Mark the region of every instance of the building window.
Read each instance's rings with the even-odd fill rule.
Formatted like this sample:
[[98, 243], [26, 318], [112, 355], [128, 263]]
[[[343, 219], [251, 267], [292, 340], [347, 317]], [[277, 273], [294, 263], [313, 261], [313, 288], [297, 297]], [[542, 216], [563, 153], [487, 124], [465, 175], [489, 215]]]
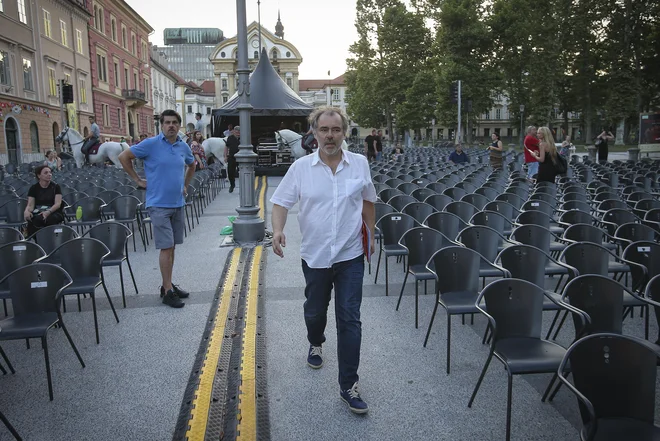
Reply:
[[77, 29], [76, 30], [76, 41], [77, 47], [76, 49], [78, 53], [83, 54], [83, 42], [82, 31]]
[[339, 89], [334, 89], [332, 93], [332, 97], [333, 101], [339, 101], [340, 99], [340, 93]]
[[259, 51], [257, 50], [255, 50], [253, 56], [254, 59], [258, 59], [259, 57]]
[[66, 23], [62, 20], [60, 20], [61, 40], [62, 44], [67, 47], [68, 47], [68, 41]]
[[27, 17], [26, 13], [25, 0], [17, 0], [18, 11], [19, 15], [19, 21], [25, 24], [27, 24]]
[[223, 96], [223, 104], [226, 103], [227, 103], [228, 99], [228, 97], [227, 96]]
[[128, 46], [126, 45], [128, 44], [127, 39], [127, 34], [126, 27], [122, 24], [121, 30], [122, 34], [122, 47], [126, 50]]
[[501, 109], [497, 108], [499, 109], [496, 109], [496, 114], [495, 118], [496, 120], [500, 120], [501, 118]]
[[509, 137], [509, 138], [513, 136], [513, 130], [511, 128], [507, 128], [507, 137]]
[[228, 90], [228, 83], [227, 79], [223, 78], [221, 81], [221, 86], [222, 90]]
[[79, 94], [80, 102], [81, 104], [85, 104], [87, 103], [86, 86], [86, 80], [84, 79], [79, 79]]
[[490, 129], [488, 128], [484, 128], [484, 137], [489, 137], [490, 135]]
[[119, 129], [122, 129], [122, 121], [121, 108], [117, 108], [117, 112], [118, 126]]
[[134, 73], [134, 77], [133, 86], [134, 89], [138, 90], [139, 88], [138, 76], [137, 73]]
[[32, 71], [32, 61], [28, 59], [23, 59], [23, 71], [24, 85], [24, 89], [27, 90], [33, 91], [34, 89]]
[[132, 46], [131, 47], [132, 51], [131, 52], [133, 55], [137, 55], [136, 38], [134, 34], [132, 34], [131, 37], [131, 42]]
[[52, 38], [51, 21], [51, 19], [50, 12], [44, 9], [43, 11], [44, 27], [44, 35], [49, 38]]
[[118, 63], [114, 63], [114, 81], [115, 87], [119, 88], [120, 86], [119, 67]]
[[66, 84], [70, 84], [71, 82], [71, 78], [70, 74], [66, 73], [64, 75], [64, 81]]
[[111, 37], [112, 39], [116, 44], [117, 40], [117, 35], [116, 20], [115, 18], [111, 16]]
[[490, 112], [486, 112], [484, 115], [484, 119], [487, 120], [491, 119], [490, 118]]
[[39, 153], [40, 150], [39, 135], [38, 129], [37, 125], [35, 121], [31, 121], [30, 126], [30, 131], [32, 150], [33, 153]]
[[103, 82], [107, 82], [107, 74], [106, 57], [103, 55], [97, 54], [97, 68], [98, 80]]
[[130, 90], [129, 77], [129, 70], [128, 68], [124, 68], [124, 88], [128, 90], [129, 88]]
[[97, 5], [94, 5], [94, 25], [96, 29], [102, 33], [104, 33], [104, 17], [103, 8]]
[[206, 107], [206, 113], [207, 115], [211, 115], [211, 107]]
[[146, 101], [149, 101], [149, 95], [150, 97], [149, 90], [149, 81], [148, 79], [144, 79], [144, 89], [145, 97]]
[[49, 95], [55, 97], [57, 96], [57, 82], [56, 78], [55, 69], [51, 68], [48, 68], [48, 75], [49, 91]]
[[8, 52], [0, 51], [0, 85], [11, 86], [11, 79], [9, 61], [9, 57]]
[[292, 79], [290, 78], [286, 78], [286, 83], [288, 87], [292, 88]]
[[107, 127], [110, 126], [109, 104], [102, 104], [102, 118], [103, 126]]
[[188, 114], [192, 113], [192, 105], [188, 105], [187, 108], [187, 113], [190, 113]]
[[146, 44], [143, 40], [141, 44], [142, 49], [141, 56], [142, 60], [146, 63], [148, 60], [148, 49], [147, 42]]
[[274, 62], [275, 61], [278, 59], [278, 54], [276, 49], [273, 49], [271, 56]]

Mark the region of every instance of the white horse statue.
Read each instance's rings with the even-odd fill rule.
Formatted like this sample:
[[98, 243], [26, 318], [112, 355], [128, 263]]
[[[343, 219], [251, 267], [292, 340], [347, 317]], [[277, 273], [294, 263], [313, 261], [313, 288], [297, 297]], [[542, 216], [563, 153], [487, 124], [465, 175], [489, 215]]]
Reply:
[[212, 157], [219, 161], [224, 167], [224, 152], [226, 144], [226, 138], [211, 137], [206, 139], [202, 142], [202, 146], [206, 155], [207, 161]]
[[[89, 156], [90, 163], [103, 163], [108, 159], [114, 163], [117, 168], [123, 168], [120, 163], [118, 157], [123, 151], [129, 149], [128, 143], [112, 142], [102, 143], [99, 147], [97, 153]], [[65, 141], [69, 143], [78, 168], [82, 168], [84, 161], [84, 155], [81, 150], [84, 143], [84, 138], [79, 132], [72, 128], [67, 127], [56, 137], [55, 141], [61, 143]]]
[[[302, 140], [303, 136], [289, 129], [283, 129], [275, 132], [276, 142], [280, 148], [290, 148], [293, 155], [296, 160], [306, 155], [307, 151], [302, 147]], [[348, 146], [345, 140], [342, 143], [342, 150], [348, 150]]]

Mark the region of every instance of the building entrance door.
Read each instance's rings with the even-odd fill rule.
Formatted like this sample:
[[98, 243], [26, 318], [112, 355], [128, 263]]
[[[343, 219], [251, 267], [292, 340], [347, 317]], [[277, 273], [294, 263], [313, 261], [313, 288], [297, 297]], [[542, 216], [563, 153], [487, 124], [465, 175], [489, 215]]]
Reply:
[[129, 111], [128, 114], [129, 132], [129, 136], [135, 141], [136, 138], [135, 133], [135, 126], [132, 112]]
[[5, 131], [6, 141], [8, 156], [8, 162], [12, 164], [18, 165], [20, 161], [20, 148], [18, 136], [18, 128], [16, 124], [16, 119], [9, 117], [6, 121]]

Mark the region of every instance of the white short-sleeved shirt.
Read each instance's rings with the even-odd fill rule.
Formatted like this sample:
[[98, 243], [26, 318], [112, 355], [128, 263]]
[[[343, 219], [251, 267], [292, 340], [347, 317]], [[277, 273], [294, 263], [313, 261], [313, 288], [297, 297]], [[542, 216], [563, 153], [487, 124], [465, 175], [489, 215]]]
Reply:
[[301, 256], [310, 268], [330, 268], [333, 264], [355, 258], [363, 254], [362, 237], [362, 215], [363, 201], [376, 202], [377, 196], [371, 177], [368, 162], [364, 156], [345, 151], [334, 175], [330, 167], [321, 160], [317, 151], [294, 162], [272, 196], [271, 202], [289, 210], [300, 201], [298, 219], [302, 235]]

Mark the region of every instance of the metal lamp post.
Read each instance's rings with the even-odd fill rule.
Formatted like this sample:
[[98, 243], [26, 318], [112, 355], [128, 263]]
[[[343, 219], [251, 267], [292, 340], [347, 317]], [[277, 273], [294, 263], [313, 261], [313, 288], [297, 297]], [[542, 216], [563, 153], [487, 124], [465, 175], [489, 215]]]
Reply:
[[251, 125], [250, 116], [252, 107], [249, 101], [250, 89], [249, 78], [247, 30], [246, 17], [246, 0], [236, 0], [237, 10], [237, 33], [238, 55], [238, 73], [239, 119], [241, 133], [239, 151], [235, 156], [239, 166], [239, 184], [240, 206], [236, 208], [238, 216], [233, 225], [233, 237], [236, 244], [244, 245], [255, 243], [264, 239], [265, 233], [265, 221], [258, 216], [259, 208], [256, 202], [254, 180], [255, 182], [255, 167], [257, 156], [254, 152], [251, 143]]
[[524, 127], [523, 129], [523, 124], [524, 116], [523, 118], [525, 106], [521, 104], [519, 108], [520, 112], [520, 132], [519, 136], [520, 140], [520, 145], [522, 149], [523, 147], [523, 133]]

